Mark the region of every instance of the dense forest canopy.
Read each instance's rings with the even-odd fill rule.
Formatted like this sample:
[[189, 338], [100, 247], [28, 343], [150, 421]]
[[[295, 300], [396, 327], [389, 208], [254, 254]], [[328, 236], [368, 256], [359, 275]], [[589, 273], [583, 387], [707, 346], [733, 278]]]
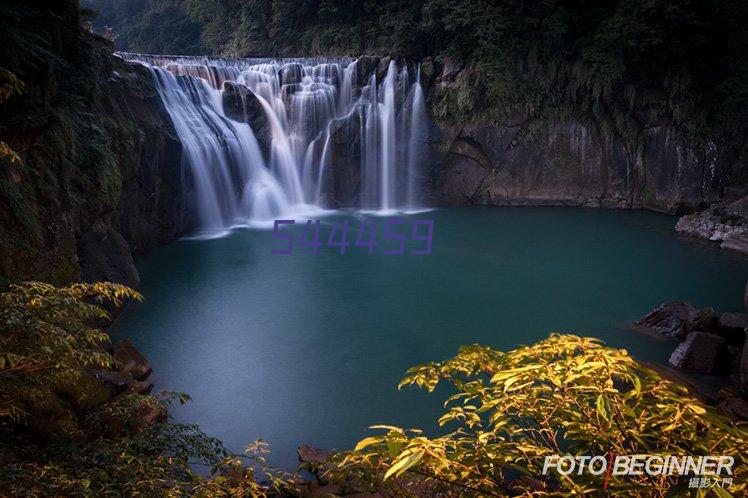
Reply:
[[[434, 57], [436, 61], [453, 61], [467, 66], [462, 87], [435, 100], [431, 113], [446, 120], [481, 121], [501, 119], [501, 115], [542, 113], [556, 117], [591, 113], [608, 127], [634, 140], [643, 120], [671, 119], [701, 137], [717, 124], [741, 119], [748, 97], [748, 67], [746, 63], [748, 3], [738, 0], [605, 0], [547, 1], [521, 0], [411, 0], [407, 1], [329, 0], [83, 0], [83, 5], [100, 13], [93, 26], [98, 30], [113, 29], [118, 49], [148, 53], [207, 54], [230, 56], [275, 56], [389, 54], [414, 58]], [[637, 119], [634, 113], [649, 113]]]

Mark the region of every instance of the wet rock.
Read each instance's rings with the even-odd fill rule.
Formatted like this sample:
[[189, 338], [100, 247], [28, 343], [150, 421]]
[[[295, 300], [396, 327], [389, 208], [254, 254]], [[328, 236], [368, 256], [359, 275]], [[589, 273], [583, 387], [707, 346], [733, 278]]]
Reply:
[[222, 92], [222, 100], [224, 111], [229, 118], [236, 121], [247, 123], [252, 130], [262, 150], [266, 153], [270, 150], [271, 136], [271, 132], [270, 125], [263, 107], [257, 96], [247, 87], [235, 82], [227, 81], [223, 83]]
[[685, 340], [681, 342], [669, 358], [669, 363], [676, 367], [701, 373], [716, 373], [724, 369], [727, 355], [725, 339], [715, 334], [711, 334], [699, 331], [695, 331], [688, 334]]
[[302, 82], [303, 74], [303, 68], [301, 64], [295, 63], [290, 64], [286, 64], [282, 69], [280, 75], [280, 81], [281, 85], [292, 84], [297, 84]]
[[720, 203], [700, 212], [684, 216], [678, 220], [675, 229], [680, 232], [713, 241], [724, 241], [733, 240], [732, 244], [739, 246], [743, 243], [741, 235], [748, 231], [748, 197], [744, 197], [735, 201]]
[[748, 327], [748, 322], [744, 313], [731, 313], [723, 313], [719, 318], [719, 334], [725, 338], [729, 344], [733, 345], [742, 346], [745, 339], [745, 328]]
[[150, 365], [146, 359], [135, 347], [129, 340], [123, 340], [114, 345], [113, 355], [119, 364], [118, 371], [131, 374], [134, 379], [139, 380], [144, 380], [152, 371]]
[[386, 77], [387, 73], [389, 69], [390, 63], [393, 59], [391, 56], [386, 56], [379, 59], [378, 64], [376, 68], [376, 75], [378, 83], [382, 82]]
[[700, 309], [693, 304], [683, 301], [671, 301], [663, 303], [653, 310], [635, 322], [638, 325], [649, 328], [663, 335], [678, 338], [683, 338], [689, 333], [688, 326], [692, 318], [697, 316]]
[[100, 382], [93, 376], [87, 372], [80, 370], [76, 379], [68, 379], [55, 385], [53, 389], [55, 393], [62, 399], [66, 401], [71, 407], [79, 413], [83, 413], [103, 403], [110, 398], [112, 393], [105, 385]]
[[372, 73], [376, 70], [379, 65], [379, 57], [363, 56], [357, 59], [356, 70], [356, 79], [355, 86], [360, 88], [366, 85]]
[[324, 464], [328, 462], [333, 453], [330, 451], [315, 447], [306, 445], [298, 446], [297, 452], [300, 461], [306, 463]]
[[147, 394], [153, 389], [153, 384], [148, 382], [141, 382], [133, 378], [131, 374], [119, 371], [109, 370], [98, 370], [93, 372], [93, 376], [100, 382], [111, 389], [113, 393], [118, 394], [127, 391], [140, 394]]
[[748, 234], [743, 233], [739, 235], [732, 235], [725, 239], [720, 246], [721, 248], [735, 251], [743, 253], [748, 255]]

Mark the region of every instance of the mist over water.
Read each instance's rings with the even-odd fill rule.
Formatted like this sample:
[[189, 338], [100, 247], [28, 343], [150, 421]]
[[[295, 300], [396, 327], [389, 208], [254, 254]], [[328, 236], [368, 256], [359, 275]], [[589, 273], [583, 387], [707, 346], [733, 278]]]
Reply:
[[[357, 63], [354, 59], [216, 59], [201, 57], [178, 57], [120, 54], [124, 59], [145, 64], [151, 72], [158, 91], [183, 146], [183, 181], [193, 203], [199, 237], [223, 235], [231, 227], [266, 225], [274, 219], [316, 212], [329, 206], [333, 191], [331, 157], [332, 123], [339, 122], [355, 131], [347, 137], [360, 149], [358, 193], [354, 205], [344, 207], [384, 212], [422, 208], [420, 182], [428, 122], [418, 66], [398, 66], [394, 60], [390, 62], [383, 80], [378, 83], [375, 70], [365, 82], [359, 82]], [[248, 98], [256, 98], [267, 120], [268, 130], [253, 130], [247, 119]], [[226, 90], [241, 98], [242, 119], [229, 115], [224, 106]], [[268, 132], [270, 138], [268, 147], [262, 147], [257, 134]]]

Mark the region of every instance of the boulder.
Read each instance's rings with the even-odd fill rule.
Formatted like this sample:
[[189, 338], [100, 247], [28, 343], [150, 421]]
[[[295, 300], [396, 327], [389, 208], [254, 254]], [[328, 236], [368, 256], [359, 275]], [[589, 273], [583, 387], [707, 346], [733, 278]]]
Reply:
[[748, 254], [748, 234], [744, 233], [739, 235], [732, 235], [724, 239], [720, 247], [724, 249], [727, 249], [746, 254]]
[[140, 394], [148, 394], [152, 389], [154, 384], [147, 382], [141, 382], [133, 378], [131, 374], [125, 372], [110, 370], [98, 370], [91, 373], [101, 383], [110, 388], [116, 394], [127, 391]]
[[146, 359], [134, 346], [129, 340], [123, 340], [114, 345], [113, 355], [119, 366], [118, 371], [131, 374], [134, 379], [139, 380], [144, 380], [152, 371], [150, 365]]
[[726, 363], [726, 340], [720, 336], [699, 331], [695, 331], [688, 334], [685, 340], [681, 342], [669, 358], [669, 363], [673, 366], [701, 373], [717, 373], [725, 367]]
[[745, 338], [745, 329], [748, 325], [745, 313], [731, 313], [723, 313], [719, 318], [719, 334], [725, 338], [729, 344], [739, 346], [743, 345]]
[[748, 229], [748, 197], [744, 197], [737, 200], [723, 202], [712, 206], [703, 211], [681, 217], [675, 227], [677, 231], [713, 241], [727, 241], [742, 236]]
[[326, 464], [332, 455], [333, 453], [330, 451], [315, 447], [306, 445], [301, 445], [297, 450], [299, 460], [304, 463]]
[[235, 121], [247, 123], [252, 130], [261, 148], [266, 153], [270, 150], [271, 132], [269, 122], [264, 109], [259, 99], [250, 89], [243, 85], [232, 81], [225, 81], [222, 87], [222, 102], [224, 111], [227, 117]]
[[53, 388], [54, 393], [69, 404], [77, 413], [84, 413], [92, 408], [101, 404], [108, 400], [112, 394], [110, 390], [93, 376], [87, 372], [79, 370], [75, 379], [66, 379], [56, 384]]
[[689, 325], [694, 320], [705, 321], [700, 309], [693, 304], [683, 301], [672, 301], [663, 303], [653, 310], [635, 322], [638, 325], [652, 329], [659, 333], [670, 337], [681, 338], [685, 337], [693, 328]]

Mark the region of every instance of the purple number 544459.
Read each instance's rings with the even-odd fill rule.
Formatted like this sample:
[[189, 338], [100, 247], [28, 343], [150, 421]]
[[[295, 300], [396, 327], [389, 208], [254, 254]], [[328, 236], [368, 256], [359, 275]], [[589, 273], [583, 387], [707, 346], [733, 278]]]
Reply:
[[[375, 247], [379, 245], [376, 235], [377, 229], [377, 222], [373, 219], [363, 219], [353, 244], [348, 239], [348, 221], [335, 221], [329, 233], [326, 246], [338, 249], [341, 254], [346, 254], [351, 247], [355, 253], [357, 247], [366, 247], [369, 255], [374, 254]], [[405, 255], [408, 230], [406, 219], [385, 219], [383, 238], [387, 241], [381, 255]], [[410, 249], [410, 255], [427, 255], [432, 253], [434, 220], [413, 220], [410, 238], [411, 242], [423, 242]], [[320, 220], [307, 220], [304, 234], [299, 237], [298, 243], [302, 248], [310, 246], [312, 254], [317, 254], [319, 247], [323, 245], [320, 241]], [[281, 231], [281, 225], [294, 225], [296, 220], [275, 220], [273, 234], [274, 238], [286, 240], [286, 249], [271, 249], [272, 254], [293, 254], [294, 240], [293, 230]], [[397, 245], [393, 246], [389, 241], [397, 241]]]

